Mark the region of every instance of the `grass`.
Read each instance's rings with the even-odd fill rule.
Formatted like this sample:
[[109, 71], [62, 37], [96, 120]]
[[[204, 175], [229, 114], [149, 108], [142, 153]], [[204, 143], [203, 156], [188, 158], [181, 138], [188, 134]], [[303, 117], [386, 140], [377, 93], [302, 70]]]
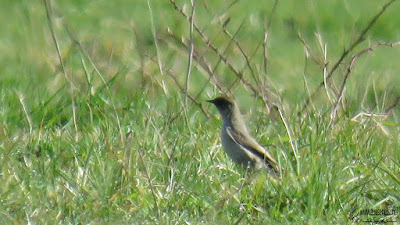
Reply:
[[[49, 23], [43, 1], [6, 1], [0, 9], [1, 56], [0, 99], [0, 224], [229, 224], [356, 223], [369, 220], [399, 220], [400, 156], [398, 109], [399, 92], [397, 71], [400, 52], [398, 25], [399, 2], [395, 1], [378, 17], [385, 2], [371, 1], [278, 1], [274, 11], [274, 1], [261, 4], [250, 2], [196, 1], [192, 32], [190, 26], [191, 3], [183, 1], [162, 1], [56, 1], [49, 5]], [[224, 93], [235, 95], [254, 137], [276, 157], [284, 171], [280, 179], [275, 180], [265, 173], [250, 173], [235, 165], [222, 150], [219, 137], [221, 122], [215, 109], [204, 101]], [[390, 215], [362, 215], [365, 210], [396, 210]], [[190, 77], [188, 73], [188, 48], [191, 42], [194, 47]], [[378, 46], [371, 51], [357, 54], [379, 42], [394, 43], [394, 47]], [[61, 51], [58, 55], [50, 27]], [[318, 89], [325, 75], [332, 77]], [[263, 42], [266, 27], [269, 31], [267, 40]], [[344, 59], [332, 70], [342, 55]], [[354, 48], [344, 55], [355, 42]]]

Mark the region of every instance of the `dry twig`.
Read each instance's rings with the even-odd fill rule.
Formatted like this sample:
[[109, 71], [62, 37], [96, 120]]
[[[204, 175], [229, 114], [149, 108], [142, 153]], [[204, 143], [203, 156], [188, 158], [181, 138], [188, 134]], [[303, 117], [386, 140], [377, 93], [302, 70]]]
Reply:
[[[326, 78], [326, 82], [328, 82], [335, 72], [343, 62], [348, 55], [361, 43], [366, 39], [366, 35], [367, 33], [391, 4], [397, 0], [389, 0], [382, 8], [377, 14], [375, 14], [367, 25], [361, 32], [357, 39], [353, 41], [349, 48], [344, 50], [344, 51], [340, 57], [329, 72]], [[314, 91], [309, 98], [307, 98], [303, 105], [302, 110], [304, 110], [308, 106], [310, 101], [315, 97], [320, 89], [325, 85], [325, 81], [322, 81]]]
[[[337, 99], [331, 114], [331, 119], [334, 120], [337, 114], [337, 112], [339, 105], [343, 100], [344, 95], [346, 87], [347, 81], [354, 66], [357, 59], [361, 56], [367, 53], [372, 51], [376, 48], [380, 46], [386, 46], [393, 47], [399, 45], [400, 45], [400, 42], [388, 43], [390, 42], [379, 42], [363, 50], [353, 56], [351, 62], [348, 67], [342, 84], [341, 87], [339, 95], [338, 94]], [[393, 107], [389, 107], [389, 109], [393, 108], [395, 105]]]

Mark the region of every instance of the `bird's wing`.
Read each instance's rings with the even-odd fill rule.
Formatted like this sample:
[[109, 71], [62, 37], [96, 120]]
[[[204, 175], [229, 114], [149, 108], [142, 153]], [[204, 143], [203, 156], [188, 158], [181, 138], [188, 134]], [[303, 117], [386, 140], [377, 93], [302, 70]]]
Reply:
[[277, 166], [276, 168], [277, 163], [275, 159], [261, 146], [251, 137], [249, 136], [233, 130], [232, 130], [231, 126], [226, 128], [227, 133], [232, 140], [237, 144], [241, 146], [246, 150], [249, 151], [265, 162], [268, 163], [268, 166], [273, 168], [276, 172], [277, 170]]

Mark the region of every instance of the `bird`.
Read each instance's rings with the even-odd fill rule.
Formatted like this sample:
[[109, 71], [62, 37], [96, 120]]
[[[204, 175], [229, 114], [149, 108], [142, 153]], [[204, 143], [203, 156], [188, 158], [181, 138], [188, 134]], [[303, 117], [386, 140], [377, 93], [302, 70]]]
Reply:
[[277, 162], [268, 151], [263, 148], [249, 133], [243, 120], [238, 106], [233, 99], [226, 96], [221, 96], [214, 99], [206, 101], [215, 105], [222, 118], [221, 138], [223, 149], [232, 160], [238, 164], [247, 168], [258, 168], [256, 169], [266, 168], [270, 172], [277, 174], [278, 170]]

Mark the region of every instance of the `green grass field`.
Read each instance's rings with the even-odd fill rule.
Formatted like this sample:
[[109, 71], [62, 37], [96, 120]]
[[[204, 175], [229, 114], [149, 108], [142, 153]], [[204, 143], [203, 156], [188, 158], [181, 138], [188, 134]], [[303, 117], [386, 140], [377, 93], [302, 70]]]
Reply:
[[[349, 224], [400, 221], [400, 129], [399, 124], [400, 72], [400, 3], [394, 0], [378, 1], [348, 0], [217, 1], [197, 0], [193, 8], [190, 1], [121, 0], [113, 1], [16, 1], [4, 0], [0, 9], [0, 224]], [[274, 155], [283, 171], [277, 180], [262, 172], [252, 173], [234, 164], [223, 151], [219, 137], [221, 122], [216, 109], [205, 101], [224, 94], [235, 96], [253, 136]]]

